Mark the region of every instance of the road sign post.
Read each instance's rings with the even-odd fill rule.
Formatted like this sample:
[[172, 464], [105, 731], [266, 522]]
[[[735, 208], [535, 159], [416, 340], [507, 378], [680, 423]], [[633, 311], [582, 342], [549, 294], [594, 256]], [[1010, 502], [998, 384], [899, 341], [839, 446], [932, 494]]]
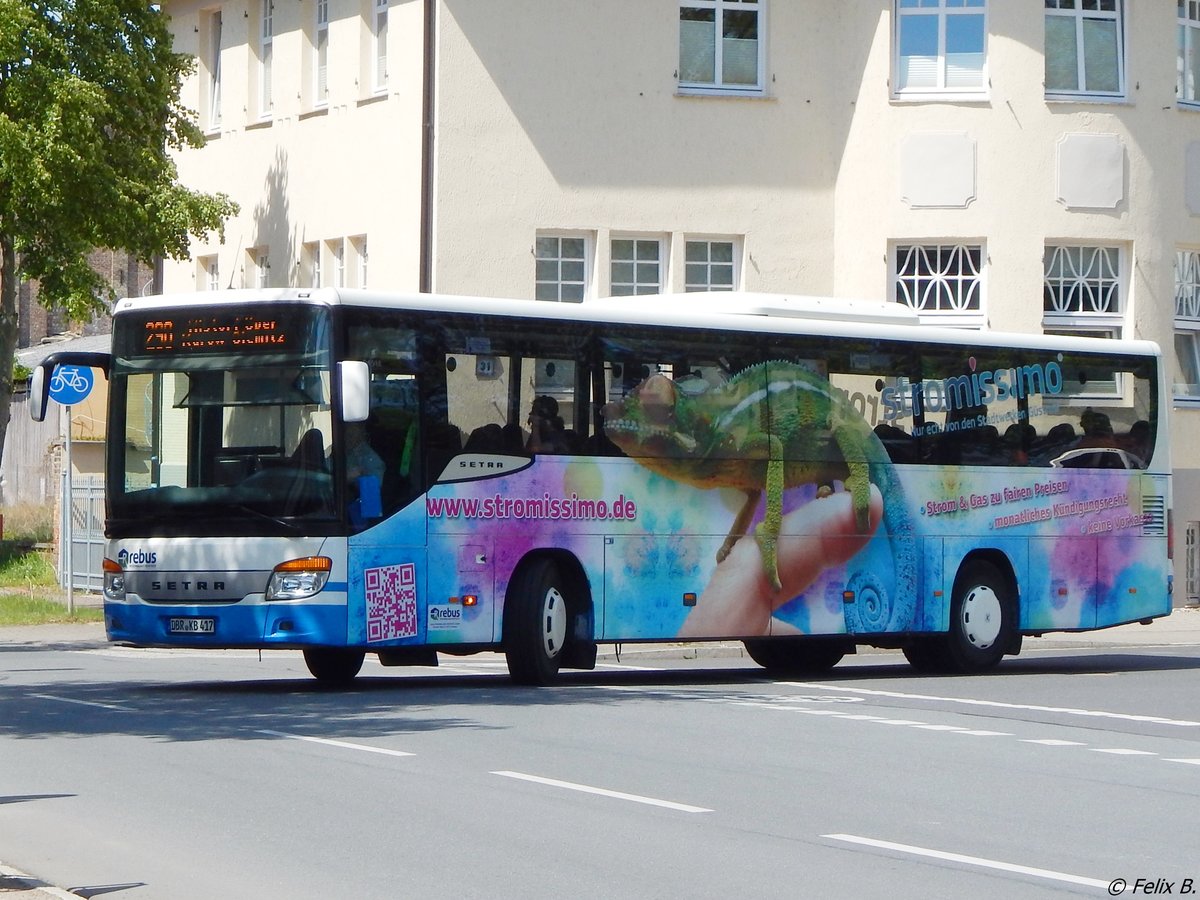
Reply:
[[71, 406], [87, 398], [95, 381], [90, 368], [72, 365], [60, 365], [55, 367], [49, 386], [49, 397], [63, 406], [65, 418], [64, 451], [64, 472], [62, 494], [62, 519], [61, 538], [63, 542], [62, 565], [66, 580], [68, 615], [74, 615], [73, 530], [72, 426]]

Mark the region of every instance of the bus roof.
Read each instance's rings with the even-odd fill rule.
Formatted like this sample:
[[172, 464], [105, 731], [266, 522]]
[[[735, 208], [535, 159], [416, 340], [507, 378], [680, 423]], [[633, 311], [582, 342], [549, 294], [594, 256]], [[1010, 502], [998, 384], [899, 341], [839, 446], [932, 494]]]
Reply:
[[405, 309], [626, 324], [638, 324], [875, 339], [903, 340], [986, 347], [1024, 347], [1035, 349], [1159, 355], [1159, 347], [1152, 341], [971, 330], [922, 324], [916, 312], [900, 305], [858, 299], [729, 291], [598, 298], [576, 303], [455, 295], [408, 293], [340, 288], [277, 288], [273, 289], [238, 289], [121, 299], [113, 310], [116, 316], [135, 310], [178, 308], [200, 311], [204, 306], [269, 302], [299, 302], [323, 305]]

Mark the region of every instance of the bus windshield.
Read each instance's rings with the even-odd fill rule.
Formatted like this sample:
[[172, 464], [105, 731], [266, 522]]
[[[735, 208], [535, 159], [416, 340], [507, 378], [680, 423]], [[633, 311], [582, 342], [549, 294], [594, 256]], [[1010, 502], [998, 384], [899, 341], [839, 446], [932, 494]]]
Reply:
[[332, 355], [328, 310], [299, 304], [273, 306], [269, 313], [248, 313], [238, 307], [206, 309], [202, 315], [160, 310], [119, 318], [114, 335], [111, 412], [113, 433], [125, 439], [110, 441], [108, 468], [109, 532], [132, 537], [140, 533], [326, 534], [338, 524], [329, 454], [332, 440]]

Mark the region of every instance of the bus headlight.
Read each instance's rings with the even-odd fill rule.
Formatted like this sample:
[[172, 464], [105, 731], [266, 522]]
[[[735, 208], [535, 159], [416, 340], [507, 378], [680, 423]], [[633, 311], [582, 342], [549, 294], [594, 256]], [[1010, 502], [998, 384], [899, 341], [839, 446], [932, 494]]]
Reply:
[[108, 558], [104, 558], [102, 563], [103, 579], [103, 594], [106, 600], [121, 602], [125, 600], [126, 594], [125, 575], [122, 567], [116, 562]]
[[308, 598], [320, 592], [327, 583], [332, 566], [332, 559], [325, 557], [305, 557], [284, 562], [275, 567], [268, 584], [266, 592], [266, 600], [295, 600]]

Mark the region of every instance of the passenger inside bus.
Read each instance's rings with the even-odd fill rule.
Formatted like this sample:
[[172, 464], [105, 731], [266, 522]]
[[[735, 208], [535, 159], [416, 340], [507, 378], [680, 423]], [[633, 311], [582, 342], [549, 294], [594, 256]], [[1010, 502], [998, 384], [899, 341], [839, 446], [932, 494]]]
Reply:
[[365, 423], [347, 423], [346, 430], [346, 460], [347, 480], [352, 485], [356, 485], [359, 477], [366, 476], [373, 476], [382, 481], [386, 467], [382, 459], [370, 444]]
[[532, 453], [544, 453], [559, 454], [572, 452], [571, 436], [566, 430], [563, 419], [558, 415], [558, 402], [550, 395], [539, 395], [533, 401], [528, 418], [530, 433], [525, 448]]
[[1143, 463], [1143, 468], [1148, 462], [1152, 451], [1151, 440], [1151, 430], [1149, 422], [1145, 420], [1140, 420], [1133, 423], [1129, 430], [1127, 438], [1128, 449]]
[[1014, 423], [1006, 429], [1003, 440], [1008, 454], [1008, 461], [1010, 465], [1023, 466], [1028, 465], [1030, 452], [1037, 435], [1034, 427], [1027, 423]]
[[1082, 413], [1080, 423], [1084, 435], [1078, 442], [1076, 446], [1080, 448], [1115, 447], [1116, 443], [1111, 422], [1107, 414], [1095, 411], [1089, 407]]

